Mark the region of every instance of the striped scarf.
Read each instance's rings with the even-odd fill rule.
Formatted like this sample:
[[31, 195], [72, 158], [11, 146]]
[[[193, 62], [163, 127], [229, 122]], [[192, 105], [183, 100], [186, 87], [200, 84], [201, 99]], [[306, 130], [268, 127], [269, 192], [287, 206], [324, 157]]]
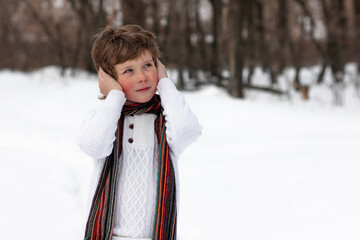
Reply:
[[176, 240], [176, 219], [177, 215], [176, 200], [175, 174], [170, 156], [169, 147], [166, 138], [165, 118], [164, 118], [159, 95], [155, 95], [149, 102], [140, 104], [128, 101], [123, 107], [121, 116], [118, 122], [118, 128], [116, 132], [116, 140], [111, 154], [107, 157], [95, 192], [86, 226], [85, 236], [85, 240], [111, 240], [115, 213], [116, 193], [117, 188], [116, 183], [118, 168], [118, 163], [122, 148], [123, 123], [125, 115], [133, 115], [145, 113], [156, 113], [158, 116], [155, 122], [155, 129], [157, 136], [159, 147], [159, 163], [158, 174], [157, 193], [154, 226], [152, 240]]

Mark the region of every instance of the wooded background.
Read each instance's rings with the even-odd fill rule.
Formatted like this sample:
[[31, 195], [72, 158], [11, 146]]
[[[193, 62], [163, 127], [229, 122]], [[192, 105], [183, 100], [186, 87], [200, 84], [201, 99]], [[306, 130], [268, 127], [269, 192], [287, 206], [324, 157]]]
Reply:
[[[232, 96], [244, 98], [244, 89], [256, 89], [276, 94], [283, 94], [277, 86], [278, 78], [286, 68], [292, 67], [297, 71], [291, 85], [304, 94], [304, 99], [310, 86], [303, 83], [299, 73], [302, 68], [317, 65], [321, 66], [316, 83], [322, 84], [325, 70], [330, 68], [334, 86], [344, 83], [344, 67], [346, 63], [353, 62], [360, 64], [360, 0], [354, 0], [0, 0], [0, 68], [6, 68], [27, 71], [50, 65], [59, 65], [62, 69], [69, 68], [95, 71], [90, 56], [90, 52], [93, 41], [92, 37], [98, 30], [106, 25], [118, 26], [131, 23], [140, 25], [156, 34], [163, 54], [161, 59], [167, 66], [178, 70], [178, 87], [182, 89], [195, 88], [200, 85], [212, 83], [226, 88]], [[253, 73], [257, 66], [269, 75], [269, 83], [266, 87], [253, 85]]]

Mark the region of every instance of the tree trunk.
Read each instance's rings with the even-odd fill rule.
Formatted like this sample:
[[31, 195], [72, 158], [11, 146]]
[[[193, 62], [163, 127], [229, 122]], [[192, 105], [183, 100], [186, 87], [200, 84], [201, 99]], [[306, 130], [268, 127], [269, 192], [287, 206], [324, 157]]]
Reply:
[[212, 7], [213, 16], [212, 21], [213, 37], [212, 48], [212, 57], [211, 64], [210, 68], [212, 72], [212, 75], [216, 78], [217, 82], [216, 82], [218, 86], [222, 85], [221, 69], [220, 60], [220, 56], [221, 54], [219, 50], [219, 41], [221, 36], [220, 32], [222, 19], [222, 4], [221, 0], [210, 0]]
[[230, 74], [228, 90], [231, 95], [235, 97], [244, 98], [243, 85], [243, 75], [242, 73], [244, 65], [243, 52], [243, 38], [241, 33], [243, 29], [244, 21], [244, 7], [242, 2], [235, 0], [230, 1], [229, 17], [228, 21], [229, 29], [229, 65]]
[[279, 72], [281, 72], [286, 66], [286, 50], [288, 46], [289, 41], [290, 41], [289, 37], [288, 24], [288, 11], [289, 13], [288, 4], [288, 0], [278, 0], [279, 10], [278, 19], [279, 39], [280, 46], [283, 50], [279, 52], [280, 63], [279, 61]]
[[160, 20], [159, 7], [158, 0], [151, 0], [152, 19], [152, 28], [151, 28], [153, 33], [157, 36], [159, 36], [160, 32], [161, 25], [160, 24]]
[[135, 24], [139, 25], [144, 28], [146, 28], [145, 23], [145, 13], [144, 4], [142, 0], [120, 0], [121, 2], [122, 11], [123, 15], [123, 24]]

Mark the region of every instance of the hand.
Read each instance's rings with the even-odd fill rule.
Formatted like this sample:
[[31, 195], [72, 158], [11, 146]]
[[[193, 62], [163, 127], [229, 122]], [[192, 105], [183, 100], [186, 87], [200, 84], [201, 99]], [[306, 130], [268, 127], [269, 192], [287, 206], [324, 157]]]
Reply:
[[166, 68], [161, 62], [158, 58], [157, 61], [157, 68], [158, 76], [159, 80], [163, 78], [167, 78], [168, 77], [167, 73]]
[[123, 90], [120, 84], [113, 78], [105, 72], [104, 72], [102, 68], [99, 68], [98, 74], [99, 86], [101, 95], [102, 94], [106, 97], [110, 91], [115, 89], [123, 91]]

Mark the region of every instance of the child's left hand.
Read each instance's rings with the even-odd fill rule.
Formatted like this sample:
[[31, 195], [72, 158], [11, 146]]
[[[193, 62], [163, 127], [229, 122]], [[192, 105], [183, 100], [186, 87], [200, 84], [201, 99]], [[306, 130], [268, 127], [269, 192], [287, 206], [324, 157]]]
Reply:
[[157, 68], [158, 76], [159, 80], [163, 78], [167, 78], [168, 77], [167, 73], [166, 68], [161, 62], [158, 58], [157, 61]]

